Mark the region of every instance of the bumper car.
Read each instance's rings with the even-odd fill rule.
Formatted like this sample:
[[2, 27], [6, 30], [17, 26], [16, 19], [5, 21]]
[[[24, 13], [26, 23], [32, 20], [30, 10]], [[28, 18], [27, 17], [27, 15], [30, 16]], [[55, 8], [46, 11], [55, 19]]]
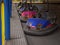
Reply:
[[21, 21], [22, 22], [26, 22], [28, 18], [33, 18], [34, 17], [35, 18], [38, 12], [38, 8], [34, 5], [24, 2], [20, 2], [17, 7], [17, 10], [19, 15], [18, 15]]
[[27, 21], [27, 22], [24, 27], [24, 29], [23, 29], [26, 34], [33, 35], [44, 35], [49, 33], [57, 29], [58, 25], [57, 24], [53, 24], [48, 20], [43, 19], [39, 18], [29, 18]]
[[38, 8], [34, 5], [24, 2], [20, 2], [19, 4], [18, 2], [17, 10], [20, 16], [22, 12], [27, 11], [27, 10], [34, 11], [38, 12]]
[[27, 4], [26, 2], [19, 2], [17, 6], [17, 11], [19, 16], [21, 16], [21, 13], [26, 10], [27, 6], [26, 8]]
[[26, 11], [22, 12], [22, 13], [20, 17], [21, 22], [25, 22], [29, 19], [27, 18], [35, 18], [37, 13], [34, 11]]

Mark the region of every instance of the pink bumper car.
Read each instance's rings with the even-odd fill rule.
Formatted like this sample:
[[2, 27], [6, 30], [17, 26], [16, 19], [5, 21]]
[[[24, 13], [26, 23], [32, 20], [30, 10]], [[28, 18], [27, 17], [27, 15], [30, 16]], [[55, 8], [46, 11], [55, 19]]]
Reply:
[[26, 22], [28, 18], [32, 18], [36, 17], [37, 12], [33, 11], [26, 11], [22, 12], [20, 19], [21, 21]]

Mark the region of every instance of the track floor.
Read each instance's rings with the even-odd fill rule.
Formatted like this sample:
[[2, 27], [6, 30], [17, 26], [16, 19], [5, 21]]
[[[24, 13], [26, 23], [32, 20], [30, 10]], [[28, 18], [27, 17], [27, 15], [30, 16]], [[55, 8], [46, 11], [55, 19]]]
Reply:
[[10, 40], [6, 40], [6, 44], [4, 45], [27, 45], [27, 41], [26, 40], [25, 35], [22, 29], [19, 17], [18, 18], [18, 13], [17, 13], [14, 3], [12, 6], [12, 18], [10, 19], [11, 21], [10, 20], [11, 26], [10, 34], [11, 38]]

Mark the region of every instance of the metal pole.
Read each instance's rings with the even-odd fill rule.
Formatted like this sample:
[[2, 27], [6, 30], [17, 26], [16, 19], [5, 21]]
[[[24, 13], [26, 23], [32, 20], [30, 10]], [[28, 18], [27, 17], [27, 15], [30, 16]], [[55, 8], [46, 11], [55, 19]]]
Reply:
[[30, 3], [32, 3], [32, 0], [30, 0]]
[[49, 1], [47, 0], [47, 13], [49, 10]]

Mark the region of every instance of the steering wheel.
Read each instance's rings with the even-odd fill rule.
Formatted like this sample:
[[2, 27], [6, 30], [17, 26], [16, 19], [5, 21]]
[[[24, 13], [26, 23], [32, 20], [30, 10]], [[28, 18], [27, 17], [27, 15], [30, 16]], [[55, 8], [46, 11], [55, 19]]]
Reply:
[[38, 12], [39, 10], [34, 4], [32, 8], [34, 12], [35, 11]]

